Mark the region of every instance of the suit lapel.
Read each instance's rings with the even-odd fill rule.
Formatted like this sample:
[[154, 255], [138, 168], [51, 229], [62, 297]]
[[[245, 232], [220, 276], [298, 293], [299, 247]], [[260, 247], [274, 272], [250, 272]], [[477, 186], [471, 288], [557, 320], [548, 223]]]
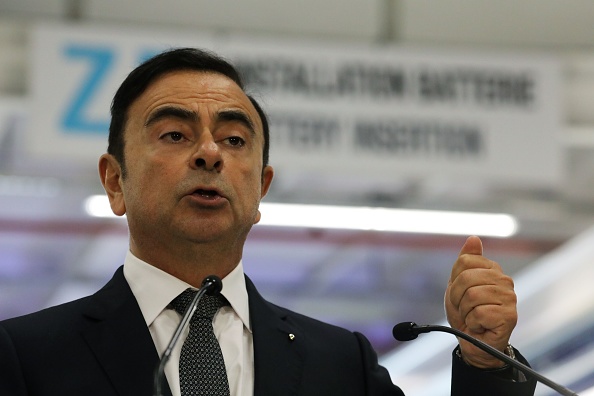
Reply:
[[[157, 352], [137, 302], [123, 275], [123, 270], [121, 266], [110, 282], [93, 296], [90, 306], [85, 315], [91, 319], [91, 325], [83, 332], [83, 336], [115, 388], [121, 396], [137, 395], [152, 395], [154, 371], [159, 359]], [[171, 395], [168, 385], [165, 381], [163, 388], [165, 395]]]
[[246, 275], [246, 284], [249, 296], [250, 318], [253, 333], [255, 378], [254, 385], [254, 396], [267, 395], [297, 395], [302, 375], [304, 361], [307, 354], [305, 334], [288, 322], [286, 313], [264, 300]]
[[[152, 394], [154, 371], [159, 359], [157, 352], [137, 302], [124, 277], [121, 266], [110, 282], [93, 296], [85, 315], [91, 324], [84, 330], [82, 335], [93, 352], [119, 395], [123, 396]], [[297, 395], [302, 375], [304, 361], [307, 355], [306, 335], [290, 323], [286, 313], [263, 299], [246, 275], [246, 284], [249, 296], [250, 318], [252, 325], [254, 348], [254, 396]], [[169, 387], [165, 379], [163, 390], [165, 396], [172, 396]]]

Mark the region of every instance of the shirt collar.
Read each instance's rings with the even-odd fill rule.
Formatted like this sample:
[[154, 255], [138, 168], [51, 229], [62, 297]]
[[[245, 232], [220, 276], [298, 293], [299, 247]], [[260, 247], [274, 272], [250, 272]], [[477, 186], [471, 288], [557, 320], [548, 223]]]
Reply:
[[[147, 326], [151, 325], [157, 316], [168, 306], [171, 301], [186, 289], [193, 287], [181, 280], [141, 260], [128, 251], [124, 263], [124, 275], [139, 305]], [[227, 300], [246, 328], [251, 332], [248, 297], [243, 270], [242, 261], [240, 261], [233, 271], [222, 279], [223, 285], [221, 293]]]

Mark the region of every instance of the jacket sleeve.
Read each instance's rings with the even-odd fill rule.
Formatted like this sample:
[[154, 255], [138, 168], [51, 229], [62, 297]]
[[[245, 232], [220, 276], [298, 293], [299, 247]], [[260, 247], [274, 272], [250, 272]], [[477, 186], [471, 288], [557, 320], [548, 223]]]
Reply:
[[379, 365], [376, 353], [369, 342], [366, 337], [359, 333], [355, 332], [357, 338], [359, 343], [365, 369], [366, 389], [366, 395], [373, 396], [405, 396], [401, 389], [392, 383], [389, 373], [385, 367]]
[[[511, 379], [507, 379], [502, 376], [488, 370], [479, 369], [467, 364], [456, 354], [454, 349], [452, 360], [452, 373], [451, 396], [479, 395], [484, 396], [530, 396], [534, 395], [536, 384], [535, 379], [529, 378], [525, 381], [516, 381]], [[518, 360], [527, 365], [528, 364], [526, 360], [516, 349], [515, 353]]]
[[0, 322], [0, 395], [11, 396], [25, 396], [27, 393], [24, 379], [21, 372], [19, 360], [11, 338]]

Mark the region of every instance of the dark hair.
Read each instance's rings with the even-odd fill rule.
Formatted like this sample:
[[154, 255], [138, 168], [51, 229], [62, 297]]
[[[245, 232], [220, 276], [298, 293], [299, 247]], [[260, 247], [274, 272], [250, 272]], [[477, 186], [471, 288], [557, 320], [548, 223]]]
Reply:
[[[146, 89], [153, 81], [165, 74], [173, 71], [188, 70], [217, 73], [227, 77], [233, 81], [245, 92], [244, 84], [238, 70], [224, 59], [208, 51], [192, 48], [176, 48], [161, 53], [149, 59], [141, 64], [130, 73], [122, 83], [116, 92], [111, 105], [111, 120], [109, 130], [108, 145], [107, 152], [115, 157], [122, 167], [122, 173], [125, 178], [126, 172], [124, 153], [124, 128], [127, 120], [129, 107]], [[269, 158], [269, 126], [266, 114], [256, 100], [251, 96], [246, 94], [256, 110], [262, 122], [264, 139], [263, 156], [263, 165], [267, 166]]]

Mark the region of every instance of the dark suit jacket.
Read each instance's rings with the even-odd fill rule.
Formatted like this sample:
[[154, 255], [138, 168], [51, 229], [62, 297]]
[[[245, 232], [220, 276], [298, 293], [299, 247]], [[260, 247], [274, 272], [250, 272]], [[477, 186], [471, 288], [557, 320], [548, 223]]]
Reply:
[[[108, 284], [91, 296], [32, 314], [0, 322], [0, 396], [94, 396], [148, 396], [152, 395], [153, 374], [159, 358], [137, 303], [120, 268]], [[392, 384], [386, 370], [377, 364], [376, 354], [364, 336], [294, 313], [265, 301], [258, 293], [251, 281], [247, 279], [250, 313], [253, 328], [255, 377], [254, 392], [255, 396], [322, 396], [403, 395], [400, 389]], [[532, 395], [534, 384], [515, 384], [455, 362], [453, 386], [457, 395]], [[170, 391], [165, 384], [166, 395]]]

